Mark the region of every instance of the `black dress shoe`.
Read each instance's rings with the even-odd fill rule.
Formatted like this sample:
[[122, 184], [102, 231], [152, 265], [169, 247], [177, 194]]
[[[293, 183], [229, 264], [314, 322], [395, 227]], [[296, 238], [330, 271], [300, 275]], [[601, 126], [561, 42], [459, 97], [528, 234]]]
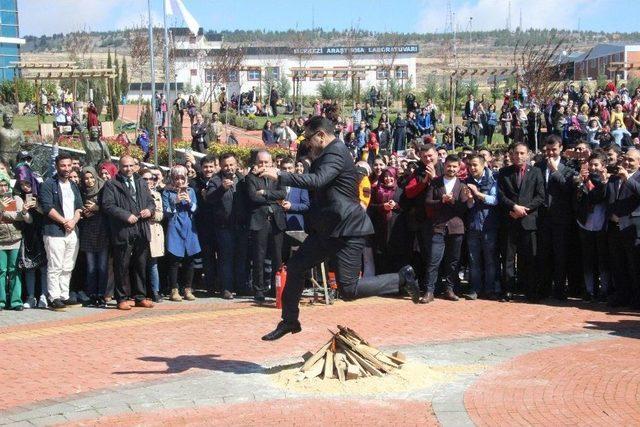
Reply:
[[500, 299], [500, 302], [508, 302], [512, 300], [512, 296], [511, 292], [505, 292]]
[[427, 304], [434, 301], [435, 297], [433, 292], [427, 292], [424, 297], [420, 298], [419, 301], [420, 304]]
[[281, 338], [289, 333], [295, 334], [301, 331], [301, 326], [299, 322], [291, 323], [286, 323], [282, 321], [277, 325], [276, 329], [262, 337], [262, 340], [267, 341], [273, 341]]
[[411, 266], [407, 265], [402, 268], [398, 273], [400, 280], [400, 287], [405, 286], [407, 291], [411, 297], [414, 304], [418, 304], [420, 299], [420, 290], [415, 276], [415, 272]]
[[450, 301], [459, 301], [459, 297], [455, 294], [453, 290], [449, 289], [444, 293], [443, 298]]

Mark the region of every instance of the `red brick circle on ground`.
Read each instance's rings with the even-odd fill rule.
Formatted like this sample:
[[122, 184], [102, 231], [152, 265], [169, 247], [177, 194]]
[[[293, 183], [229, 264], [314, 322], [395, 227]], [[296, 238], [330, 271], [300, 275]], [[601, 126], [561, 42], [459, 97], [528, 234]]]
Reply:
[[601, 426], [624, 425], [640, 425], [640, 340], [633, 338], [604, 340], [545, 350], [520, 356], [489, 371], [467, 390], [465, 397], [465, 405], [473, 421], [479, 426], [498, 425], [596, 425]]
[[[348, 325], [359, 332], [375, 345], [388, 346], [542, 333], [583, 331], [592, 325], [602, 330], [614, 330], [627, 322], [635, 322], [637, 317], [569, 306], [561, 307], [525, 304], [504, 304], [488, 301], [435, 302], [426, 306], [412, 304], [409, 300], [369, 298], [359, 301], [325, 306], [303, 307], [301, 315], [303, 333], [288, 336], [279, 341], [267, 343], [260, 340], [260, 336], [271, 329], [279, 319], [279, 310], [241, 305], [233, 307], [216, 305], [184, 304], [185, 311], [135, 309], [130, 312], [106, 311], [100, 321], [93, 315], [80, 322], [76, 319], [66, 321], [42, 322], [27, 328], [0, 328], [0, 352], [3, 358], [0, 375], [3, 379], [3, 391], [0, 395], [0, 412], [19, 406], [75, 397], [85, 393], [145, 382], [168, 380], [180, 375], [229, 369], [232, 364], [256, 364], [255, 369], [267, 362], [301, 356], [305, 351], [318, 349], [328, 338], [327, 328], [334, 328], [337, 323]], [[426, 329], [415, 325], [430, 325]]]
[[186, 425], [233, 426], [319, 426], [339, 425], [360, 426], [435, 426], [439, 425], [429, 403], [425, 402], [392, 400], [351, 400], [315, 399], [313, 400], [278, 400], [263, 402], [256, 402], [210, 407], [166, 410], [103, 418], [78, 422], [76, 426], [102, 425], [117, 426], [143, 425], [148, 426], [182, 426]]

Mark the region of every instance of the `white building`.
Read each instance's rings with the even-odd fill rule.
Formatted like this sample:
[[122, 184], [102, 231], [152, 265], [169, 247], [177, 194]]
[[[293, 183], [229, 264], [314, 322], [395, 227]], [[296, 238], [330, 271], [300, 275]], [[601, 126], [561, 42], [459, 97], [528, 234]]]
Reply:
[[[311, 49], [288, 47], [249, 47], [243, 49], [243, 61], [239, 69], [229, 73], [224, 83], [228, 94], [246, 92], [255, 87], [257, 94], [264, 94], [263, 86], [268, 75], [278, 80], [284, 76], [290, 81], [294, 90], [299, 89], [303, 96], [316, 96], [318, 85], [326, 79], [347, 83], [352, 79], [359, 82], [362, 95], [372, 86], [378, 86], [388, 81], [389, 77], [395, 78], [402, 86], [410, 82], [415, 86], [418, 45], [405, 45], [401, 46], [354, 46], [350, 48], [339, 46], [315, 47]], [[213, 58], [222, 49], [222, 40], [220, 36], [206, 37], [201, 28], [197, 36], [193, 36], [187, 28], [175, 28], [171, 30], [175, 42], [176, 80], [179, 86], [195, 88], [200, 87], [203, 93], [212, 88], [211, 78], [215, 62]]]

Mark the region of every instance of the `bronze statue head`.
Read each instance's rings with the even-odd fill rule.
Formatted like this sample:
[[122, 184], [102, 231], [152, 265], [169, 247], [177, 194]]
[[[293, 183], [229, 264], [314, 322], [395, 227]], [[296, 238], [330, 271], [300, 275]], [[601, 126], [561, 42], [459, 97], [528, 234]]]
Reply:
[[3, 119], [4, 127], [7, 128], [11, 128], [13, 124], [13, 113], [9, 112], [5, 112], [3, 115]]
[[95, 141], [99, 139], [99, 130], [97, 127], [93, 126], [90, 129], [89, 133], [90, 137], [90, 140]]

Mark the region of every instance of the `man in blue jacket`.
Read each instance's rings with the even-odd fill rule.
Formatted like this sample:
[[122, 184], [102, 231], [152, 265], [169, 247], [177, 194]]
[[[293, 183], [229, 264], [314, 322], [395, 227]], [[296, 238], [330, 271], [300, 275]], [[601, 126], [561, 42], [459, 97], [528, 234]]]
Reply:
[[75, 183], [71, 182], [68, 178], [72, 168], [72, 157], [68, 154], [60, 154], [55, 158], [56, 173], [53, 177], [49, 178], [40, 186], [38, 200], [44, 216], [43, 233], [43, 238], [47, 259], [47, 286], [50, 302], [49, 307], [57, 312], [65, 309], [65, 303], [69, 298], [69, 284], [79, 249], [77, 224], [80, 219], [83, 206], [81, 195]]

